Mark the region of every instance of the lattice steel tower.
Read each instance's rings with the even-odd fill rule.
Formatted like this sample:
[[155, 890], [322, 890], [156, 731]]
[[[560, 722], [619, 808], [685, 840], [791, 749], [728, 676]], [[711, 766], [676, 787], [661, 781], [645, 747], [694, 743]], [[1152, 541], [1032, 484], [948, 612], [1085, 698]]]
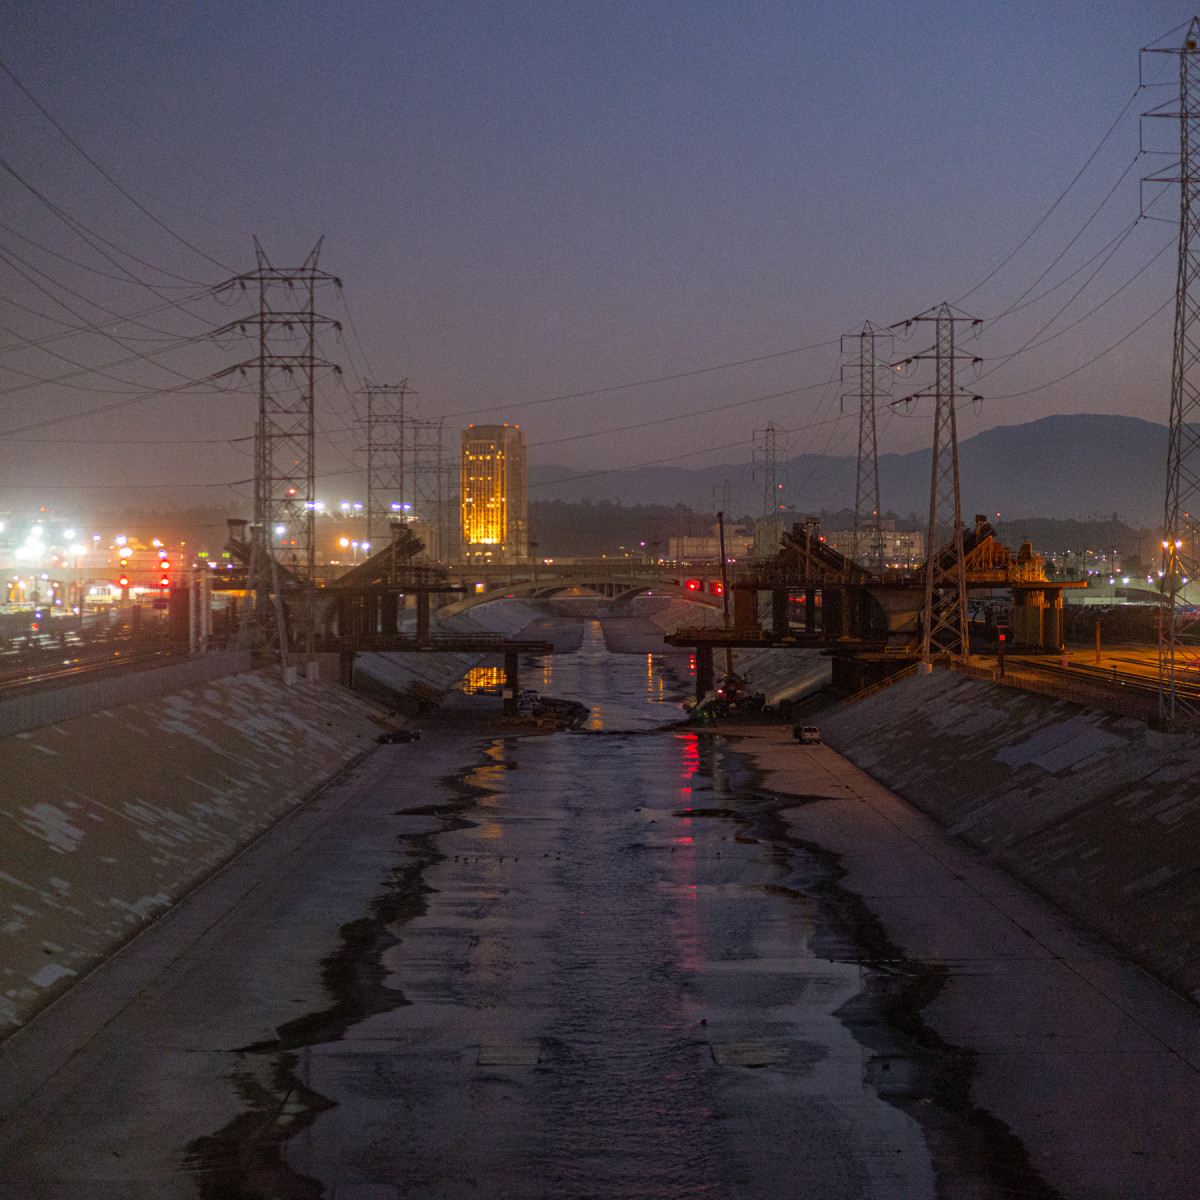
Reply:
[[368, 382], [361, 393], [366, 397], [367, 412], [362, 422], [365, 427], [367, 467], [367, 541], [375, 548], [382, 548], [389, 536], [390, 522], [407, 518], [411, 511], [411, 503], [406, 493], [406, 403], [411, 393], [406, 380], [398, 384], [385, 385]]
[[249, 588], [255, 592], [257, 613], [266, 594], [274, 594], [278, 613], [279, 585], [274, 563], [278, 562], [311, 596], [315, 559], [315, 388], [318, 369], [341, 373], [338, 364], [316, 357], [317, 328], [328, 325], [340, 330], [339, 323], [316, 312], [316, 292], [325, 283], [341, 288], [340, 279], [317, 268], [322, 238], [299, 268], [274, 268], [255, 238], [256, 270], [233, 278], [225, 286], [257, 291], [258, 313], [231, 323], [216, 333], [253, 332], [258, 344], [257, 356], [227, 370], [257, 373], [259, 406], [255, 435], [254, 513]]
[[409, 424], [411, 447], [411, 472], [412, 516], [422, 524], [421, 535], [431, 558], [442, 560], [447, 556], [444, 528], [444, 496], [443, 421], [439, 419], [412, 419]]
[[[1179, 119], [1180, 136], [1179, 159], [1175, 165], [1149, 177], [1148, 182], [1177, 182], [1180, 186], [1180, 215], [1175, 319], [1171, 382], [1169, 435], [1163, 533], [1163, 587], [1160, 612], [1159, 715], [1168, 723], [1200, 714], [1196, 698], [1183, 696], [1180, 683], [1195, 684], [1200, 666], [1200, 649], [1195, 640], [1197, 617], [1193, 602], [1184, 597], [1185, 580], [1195, 581], [1200, 564], [1196, 541], [1196, 525], [1200, 512], [1200, 18], [1193, 17], [1181, 47], [1141, 52], [1178, 55], [1180, 88], [1177, 109], [1172, 100], [1144, 115]], [[1186, 644], [1180, 636], [1187, 631], [1192, 635]]]
[[761, 443], [756, 453], [762, 465], [763, 477], [763, 515], [767, 518], [776, 518], [779, 510], [776, 458], [776, 432], [773, 423], [769, 423], [765, 430], [755, 433], [755, 440], [758, 444], [761, 432]]
[[930, 321], [936, 322], [936, 342], [932, 352], [912, 356], [906, 361], [913, 362], [933, 358], [936, 364], [936, 383], [934, 392], [915, 393], [906, 400], [935, 397], [935, 409], [930, 506], [926, 555], [921, 659], [927, 664], [944, 655], [965, 661], [969, 655], [969, 640], [964, 551], [956, 431], [955, 401], [957, 393], [955, 377], [955, 323], [968, 322], [977, 327], [981, 320], [954, 313], [947, 302], [902, 324]]
[[[877, 370], [876, 337], [890, 339], [892, 335], [875, 327], [868, 320], [859, 334], [844, 336], [841, 341], [841, 351], [845, 354], [846, 342], [858, 339], [857, 392], [845, 396], [859, 401], [859, 423], [857, 469], [851, 558], [858, 560], [862, 554], [874, 570], [883, 569], [883, 543], [877, 443], [876, 396], [888, 394], [886, 386], [881, 387]], [[890, 383], [890, 372], [885, 370], [882, 377]], [[842, 368], [844, 382], [846, 367]]]

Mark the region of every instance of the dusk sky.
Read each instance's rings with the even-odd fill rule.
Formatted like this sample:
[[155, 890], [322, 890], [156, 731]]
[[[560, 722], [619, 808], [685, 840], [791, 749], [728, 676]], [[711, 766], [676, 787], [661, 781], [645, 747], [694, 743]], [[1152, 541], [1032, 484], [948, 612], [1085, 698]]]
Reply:
[[[527, 432], [531, 462], [591, 470], [667, 461], [686, 468], [748, 461], [755, 431], [775, 424], [780, 454], [855, 452], [856, 405], [842, 402], [840, 335], [901, 321], [948, 300], [985, 323], [961, 348], [985, 361], [960, 379], [982, 402], [959, 404], [959, 437], [1056, 413], [1105, 412], [1167, 422], [1179, 195], [1174, 187], [1144, 190], [1151, 219], [1139, 221], [1139, 178], [1169, 164], [1170, 155], [1139, 155], [1139, 114], [1170, 99], [1177, 61], [1152, 55], [1139, 94], [1139, 48], [1175, 44], [1191, 12], [1165, 3], [869, 4], [654, 2], [58, 3], [0, 3], [0, 61], [140, 210], [61, 136], [10, 76], [0, 75], [0, 509], [97, 508], [132, 501], [242, 503], [250, 494], [255, 388], [203, 382], [254, 352], [250, 342], [207, 335], [251, 306], [209, 288], [254, 265], [254, 235], [276, 266], [298, 266], [322, 236], [321, 266], [344, 282], [319, 294], [322, 311], [347, 326], [344, 338], [323, 334], [321, 353], [344, 368], [320, 383], [319, 496], [361, 497], [361, 382], [411, 382], [425, 417], [445, 417], [449, 450], [466, 422], [518, 421]], [[882, 414], [880, 451], [912, 451], [931, 440], [931, 401]], [[1178, 146], [1177, 122], [1146, 122], [1147, 148]], [[932, 343], [931, 325], [879, 354], [899, 359]], [[926, 366], [893, 380], [896, 398], [932, 384]], [[994, 274], [1094, 155], [1088, 167], [1019, 252]]]

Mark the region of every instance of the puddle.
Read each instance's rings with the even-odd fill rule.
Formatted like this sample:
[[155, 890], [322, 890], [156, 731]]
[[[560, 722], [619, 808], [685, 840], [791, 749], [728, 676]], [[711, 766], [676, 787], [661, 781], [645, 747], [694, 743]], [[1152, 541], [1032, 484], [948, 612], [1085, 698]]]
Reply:
[[792, 797], [761, 795], [754, 807], [741, 809], [742, 816], [753, 816], [756, 834], [771, 847], [778, 862], [787, 861], [790, 886], [766, 885], [779, 894], [803, 897], [816, 903], [818, 916], [811, 947], [815, 956], [862, 965], [864, 989], [834, 1014], [862, 1046], [873, 1052], [865, 1065], [865, 1081], [880, 1097], [915, 1120], [926, 1138], [937, 1179], [938, 1194], [1001, 1198], [1016, 1195], [1041, 1200], [1061, 1200], [1060, 1194], [1046, 1183], [1031, 1164], [1024, 1145], [1001, 1120], [972, 1103], [970, 1092], [975, 1063], [973, 1051], [947, 1043], [924, 1022], [921, 1013], [940, 993], [948, 974], [945, 966], [912, 960], [889, 940], [880, 922], [858, 895], [839, 885], [845, 874], [839, 856], [814, 843], [792, 838], [780, 812], [795, 805]]
[[[725, 804], [674, 810], [674, 817], [729, 819], [735, 827], [734, 842], [761, 842], [787, 882], [762, 885], [769, 893], [816, 905], [817, 918], [810, 948], [815, 957], [862, 966], [864, 989], [833, 1014], [872, 1055], [864, 1065], [865, 1085], [916, 1122], [925, 1136], [936, 1174], [938, 1195], [993, 1197], [1023, 1196], [1041, 1200], [1062, 1200], [1031, 1165], [1025, 1146], [1001, 1120], [971, 1102], [971, 1085], [976, 1060], [971, 1050], [948, 1044], [924, 1022], [921, 1013], [940, 993], [948, 974], [945, 966], [912, 960], [888, 939], [882, 925], [860, 897], [840, 885], [845, 874], [838, 856], [816, 844], [792, 838], [782, 812], [820, 797], [796, 796], [762, 789], [759, 771], [718, 735], [698, 734], [694, 790], [704, 781]], [[777, 1061], [777, 1048], [757, 1044], [712, 1046], [713, 1059], [724, 1065], [767, 1068]]]
[[491, 791], [485, 786], [488, 774], [515, 765], [498, 742], [487, 749], [484, 763], [439, 781], [450, 797], [445, 803], [420, 806], [420, 814], [438, 818], [437, 829], [397, 836], [407, 855], [407, 861], [391, 873], [386, 889], [371, 901], [369, 915], [341, 926], [339, 946], [321, 961], [321, 982], [333, 1003], [277, 1027], [275, 1037], [234, 1050], [241, 1064], [229, 1077], [246, 1109], [217, 1132], [194, 1139], [186, 1148], [183, 1164], [195, 1179], [201, 1200], [318, 1200], [326, 1194], [322, 1183], [292, 1170], [285, 1158], [286, 1143], [337, 1103], [307, 1087], [307, 1048], [342, 1039], [349, 1028], [370, 1017], [409, 1004], [401, 991], [385, 984], [384, 954], [399, 943], [398, 928], [424, 912], [431, 889], [425, 881], [425, 871], [446, 857], [435, 844], [442, 833], [474, 826], [462, 814]]

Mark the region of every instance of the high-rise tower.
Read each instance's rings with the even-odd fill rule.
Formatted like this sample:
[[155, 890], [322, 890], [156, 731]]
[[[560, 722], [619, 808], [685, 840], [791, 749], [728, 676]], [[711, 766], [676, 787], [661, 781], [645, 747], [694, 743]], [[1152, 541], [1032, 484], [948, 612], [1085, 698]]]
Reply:
[[464, 560], [483, 563], [519, 562], [528, 558], [528, 519], [525, 446], [524, 434], [517, 425], [472, 425], [461, 433], [461, 467], [460, 486], [462, 549]]

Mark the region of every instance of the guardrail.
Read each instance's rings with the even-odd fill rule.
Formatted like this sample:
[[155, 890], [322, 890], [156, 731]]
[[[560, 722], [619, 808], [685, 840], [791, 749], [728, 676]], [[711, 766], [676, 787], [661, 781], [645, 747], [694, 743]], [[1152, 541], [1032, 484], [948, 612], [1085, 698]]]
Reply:
[[862, 689], [845, 698], [841, 703], [839, 710], [844, 709], [881, 692], [896, 683], [915, 674], [919, 664], [914, 663], [897, 672]]
[[82, 681], [77, 684], [66, 683], [53, 690], [11, 696], [0, 700], [0, 737], [13, 735], [34, 728], [63, 721], [104, 709], [155, 698], [178, 690], [252, 669], [252, 660], [249, 651], [227, 651], [210, 653], [170, 664], [133, 671], [129, 674]]

